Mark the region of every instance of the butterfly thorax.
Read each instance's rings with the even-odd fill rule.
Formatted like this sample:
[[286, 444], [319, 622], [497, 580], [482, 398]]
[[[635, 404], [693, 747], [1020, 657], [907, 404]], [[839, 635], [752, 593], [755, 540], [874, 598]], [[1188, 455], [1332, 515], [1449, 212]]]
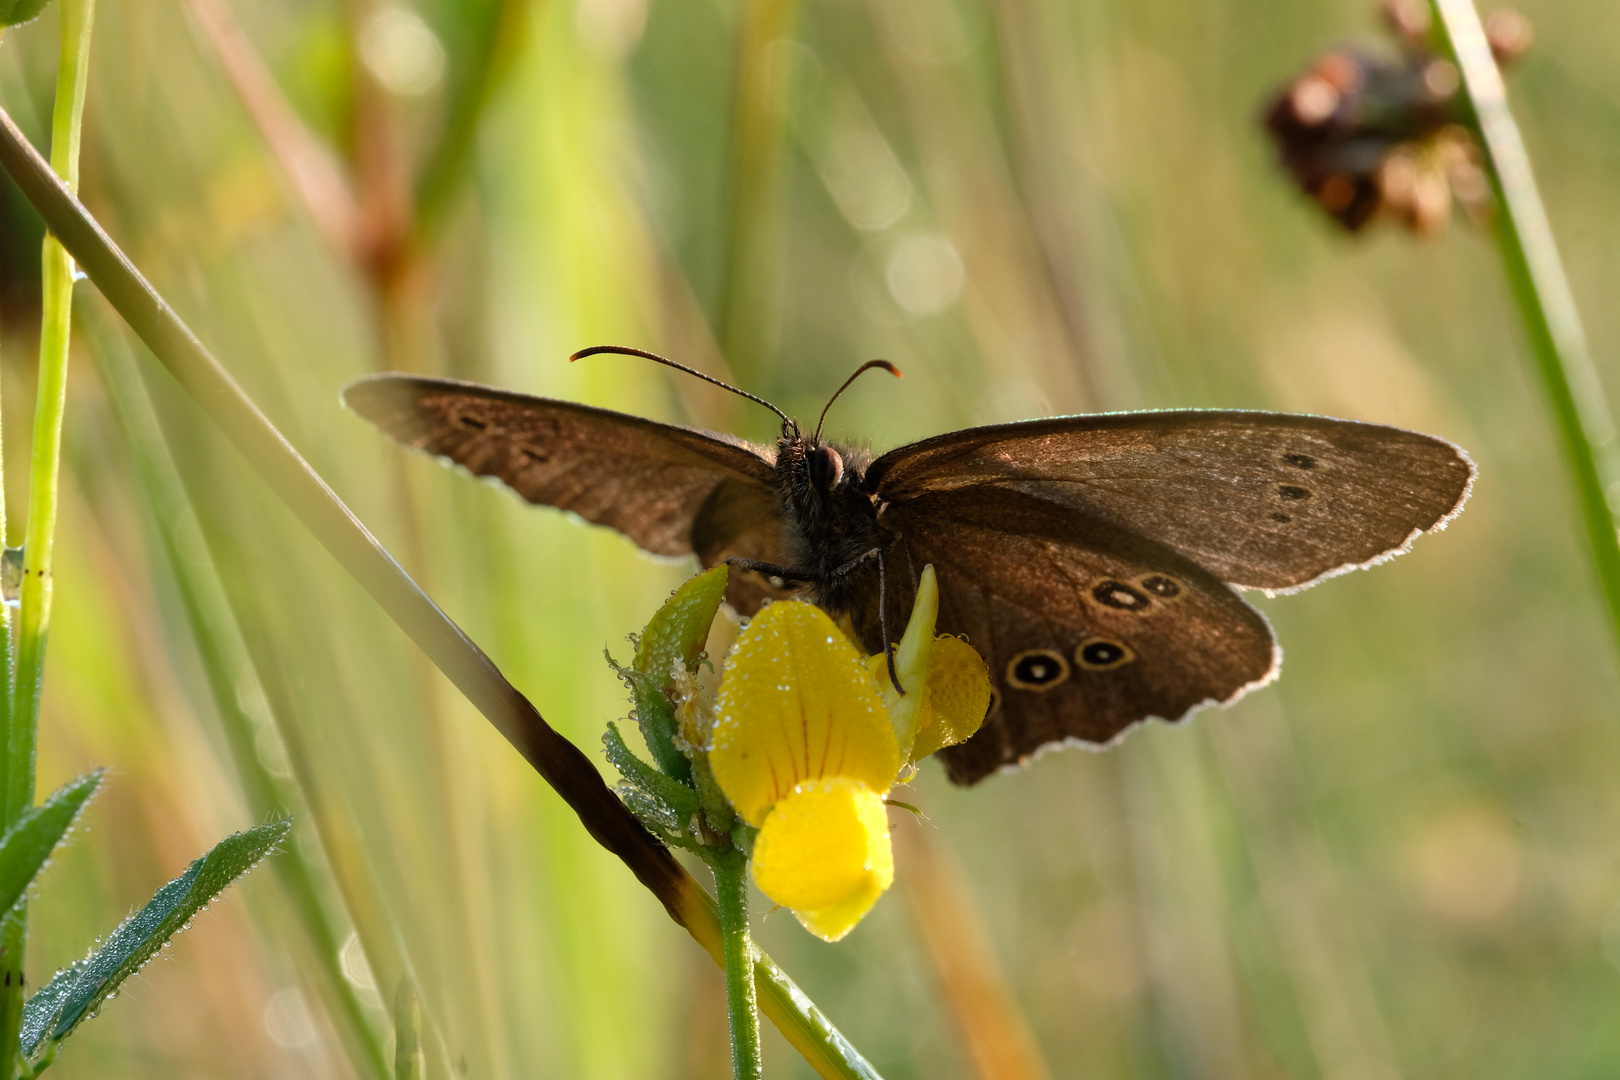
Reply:
[[780, 439], [775, 466], [784, 524], [784, 546], [792, 567], [803, 572], [814, 600], [821, 606], [835, 612], [849, 611], [856, 597], [871, 592], [877, 573], [875, 562], [859, 562], [878, 542], [877, 509], [864, 488], [864, 473], [871, 457], [867, 452], [789, 434]]

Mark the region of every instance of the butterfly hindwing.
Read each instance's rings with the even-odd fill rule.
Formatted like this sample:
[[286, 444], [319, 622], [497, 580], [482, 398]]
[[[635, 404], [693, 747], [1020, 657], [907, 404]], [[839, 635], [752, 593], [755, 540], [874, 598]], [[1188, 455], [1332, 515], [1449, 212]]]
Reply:
[[990, 485], [1025, 492], [1171, 546], [1225, 582], [1268, 590], [1288, 590], [1401, 551], [1419, 533], [1443, 526], [1462, 507], [1474, 475], [1474, 465], [1460, 449], [1444, 440], [1391, 427], [1311, 416], [1249, 412], [1168, 411], [1059, 418], [958, 431], [901, 448], [878, 458], [866, 475], [866, 484], [880, 499], [897, 504], [930, 492]]
[[[905, 610], [917, 571], [932, 562], [940, 578], [939, 630], [964, 635], [986, 660], [997, 696], [983, 730], [965, 743], [942, 753], [952, 780], [969, 784], [1002, 767], [1023, 761], [1044, 746], [1071, 740], [1103, 745], [1148, 716], [1175, 721], [1202, 704], [1227, 701], [1274, 676], [1278, 654], [1266, 620], [1217, 578], [1165, 545], [1021, 492], [991, 486], [923, 496], [892, 505], [886, 513], [892, 601]], [[873, 615], [869, 610], [856, 620], [872, 636]]]
[[[752, 483], [729, 478], [717, 485], [696, 512], [691, 532], [692, 547], [705, 570], [736, 557], [779, 565], [785, 562], [782, 516], [776, 492]], [[793, 590], [785, 586], [777, 587], [757, 573], [733, 567], [729, 570], [725, 601], [741, 616], [747, 617], [757, 612], [765, 601], [793, 596]]]

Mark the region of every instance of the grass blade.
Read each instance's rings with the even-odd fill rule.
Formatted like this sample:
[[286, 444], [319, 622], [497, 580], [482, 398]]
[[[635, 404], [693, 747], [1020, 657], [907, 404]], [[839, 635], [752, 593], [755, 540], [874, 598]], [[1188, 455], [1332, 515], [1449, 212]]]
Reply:
[[1505, 87], [1472, 0], [1430, 0], [1436, 16], [1437, 44], [1457, 65], [1461, 75], [1462, 97], [1483, 147], [1489, 176], [1500, 209], [1493, 227], [1509, 284], [1523, 318], [1540, 378], [1552, 408], [1574, 484], [1592, 554], [1617, 637], [1620, 643], [1620, 537], [1607, 495], [1620, 483], [1620, 438], [1587, 344], [1585, 332], [1521, 135], [1507, 103]]
[[[292, 813], [320, 831], [320, 819], [295, 782], [273, 776], [257, 752], [255, 726], [238, 699], [237, 688], [247, 680], [263, 682], [245, 650], [213, 559], [187, 558], [183, 553], [183, 525], [191, 511], [174, 458], [136, 367], [135, 357], [100, 305], [85, 305], [79, 322], [94, 344], [92, 351], [122, 428], [140, 495], [157, 538], [152, 547], [166, 563], [236, 770], [237, 780], [253, 816], [267, 819]], [[305, 969], [320, 988], [356, 1073], [381, 1079], [391, 1071], [382, 1038], [366, 1017], [364, 1005], [353, 983], [343, 975], [339, 958], [346, 935], [336, 914], [323, 902], [321, 863], [311, 858], [304, 845], [292, 844], [272, 868], [285, 886], [296, 918], [310, 945], [314, 970]], [[270, 722], [284, 739], [285, 718], [271, 711]], [[352, 921], [355, 912], [343, 910]]]

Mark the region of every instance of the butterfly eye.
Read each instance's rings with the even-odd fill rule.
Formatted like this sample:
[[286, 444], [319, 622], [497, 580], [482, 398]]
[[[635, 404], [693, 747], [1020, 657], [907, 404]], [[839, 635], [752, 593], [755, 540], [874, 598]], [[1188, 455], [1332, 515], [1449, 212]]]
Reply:
[[1038, 649], [1020, 653], [1009, 662], [1007, 669], [1007, 682], [1020, 689], [1045, 691], [1066, 681], [1070, 674], [1070, 665], [1062, 654], [1050, 649]]
[[1098, 671], [1112, 670], [1129, 663], [1135, 659], [1135, 652], [1122, 642], [1103, 638], [1091, 638], [1082, 642], [1075, 650], [1075, 660], [1084, 669]]
[[835, 487], [841, 479], [843, 471], [843, 462], [836, 450], [829, 446], [817, 446], [809, 452], [807, 462], [809, 476], [812, 484], [818, 489], [826, 491]]

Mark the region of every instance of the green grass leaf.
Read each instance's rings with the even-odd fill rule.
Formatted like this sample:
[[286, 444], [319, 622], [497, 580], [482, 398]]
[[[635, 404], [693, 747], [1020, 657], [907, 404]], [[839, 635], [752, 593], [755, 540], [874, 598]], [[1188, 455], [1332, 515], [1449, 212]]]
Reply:
[[291, 821], [284, 818], [229, 836], [192, 864], [184, 873], [161, 888], [142, 910], [124, 921], [101, 946], [84, 959], [63, 970], [26, 1002], [22, 1025], [22, 1050], [29, 1058], [63, 1040], [88, 1016], [94, 1015], [123, 982], [148, 962], [171, 938], [188, 927], [196, 913], [269, 853], [290, 832]]
[[41, 805], [30, 809], [0, 840], [0, 912], [7, 912], [20, 901], [51, 855], [90, 800], [97, 792], [103, 777], [101, 769], [81, 776], [58, 789]]

